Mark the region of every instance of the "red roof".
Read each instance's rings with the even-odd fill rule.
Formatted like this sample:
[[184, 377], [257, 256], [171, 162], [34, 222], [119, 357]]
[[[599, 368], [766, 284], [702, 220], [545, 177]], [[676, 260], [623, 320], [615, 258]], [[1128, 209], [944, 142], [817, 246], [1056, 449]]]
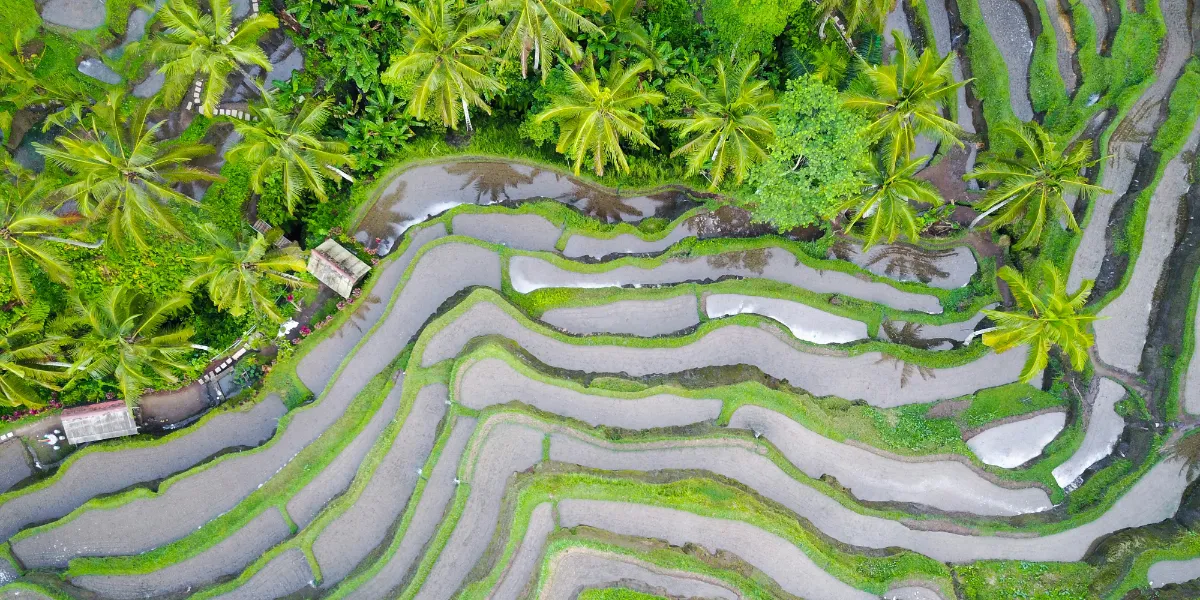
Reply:
[[64, 410], [61, 414], [62, 418], [78, 417], [81, 416], [118, 410], [125, 410], [127, 404], [122, 400], [116, 400], [97, 404], [71, 408]]

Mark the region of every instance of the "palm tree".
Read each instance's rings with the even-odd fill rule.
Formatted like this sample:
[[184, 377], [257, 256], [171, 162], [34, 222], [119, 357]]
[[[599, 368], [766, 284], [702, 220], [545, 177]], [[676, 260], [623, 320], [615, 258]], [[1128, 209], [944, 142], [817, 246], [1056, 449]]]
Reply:
[[1031, 349], [1020, 378], [1021, 382], [1028, 382], [1047, 365], [1051, 346], [1058, 346], [1066, 355], [1072, 367], [1082, 371], [1086, 362], [1088, 349], [1093, 343], [1093, 336], [1087, 332], [1087, 327], [1098, 316], [1081, 312], [1092, 288], [1093, 280], [1084, 281], [1076, 293], [1068, 295], [1064, 278], [1058, 269], [1048, 263], [1044, 263], [1044, 278], [1049, 289], [1035, 291], [1031, 282], [1010, 266], [1002, 267], [997, 273], [1008, 285], [1020, 312], [1006, 312], [994, 310], [983, 310], [984, 314], [995, 322], [995, 326], [972, 334], [983, 336], [983, 343], [998, 352], [1004, 352], [1021, 345], [1029, 345]]
[[475, 6], [472, 10], [496, 16], [506, 16], [506, 24], [497, 41], [507, 59], [519, 56], [522, 78], [527, 76], [530, 53], [533, 52], [533, 68], [542, 72], [543, 82], [553, 66], [552, 62], [556, 51], [564, 51], [572, 61], [580, 61], [583, 56], [582, 49], [572, 37], [573, 33], [598, 34], [602, 30], [579, 12], [579, 7], [585, 7], [600, 13], [606, 12], [608, 6], [605, 0], [487, 0]]
[[605, 29], [610, 40], [614, 40], [627, 49], [635, 49], [639, 51], [652, 61], [654, 70], [662, 72], [666, 66], [664, 58], [654, 45], [651, 34], [634, 14], [641, 0], [614, 0], [611, 6], [611, 22]]
[[473, 18], [456, 13], [450, 0], [430, 0], [422, 9], [403, 3], [398, 6], [413, 22], [405, 37], [403, 54], [393, 60], [382, 76], [384, 83], [395, 84], [413, 77], [416, 81], [406, 112], [420, 121], [431, 106], [446, 128], [457, 129], [460, 112], [469, 132], [472, 128], [469, 106], [474, 105], [490, 115], [484, 95], [504, 91], [504, 85], [490, 73], [490, 67], [495, 60], [487, 46], [502, 31], [496, 19], [477, 24]]
[[[13, 48], [0, 50], [0, 105], [6, 106], [0, 113], [7, 113], [9, 120], [17, 112], [30, 106], [45, 105], [57, 109], [43, 120], [43, 131], [47, 131], [53, 126], [66, 126], [70, 119], [81, 120], [84, 109], [90, 102], [90, 98], [75, 78], [47, 77], [38, 78], [32, 72], [23, 53], [20, 31], [13, 36]], [[4, 128], [7, 135], [8, 126]]]
[[272, 239], [259, 234], [249, 240], [227, 236], [210, 224], [204, 228], [205, 235], [215, 244], [212, 252], [194, 259], [203, 266], [203, 271], [185, 284], [188, 290], [203, 284], [216, 307], [237, 317], [252, 311], [277, 323], [285, 320], [278, 310], [274, 284], [280, 284], [286, 288], [312, 287], [312, 285], [288, 273], [304, 271], [306, 266], [298, 246], [292, 245], [281, 248], [273, 248]]
[[893, 32], [897, 53], [894, 61], [889, 65], [864, 66], [867, 83], [866, 93], [848, 93], [843, 100], [845, 107], [859, 110], [873, 120], [866, 131], [875, 140], [887, 138], [891, 163], [907, 161], [915, 149], [917, 135], [926, 135], [940, 142], [962, 144], [959, 138], [963, 132], [957, 124], [941, 116], [941, 107], [956, 97], [956, 90], [968, 82], [953, 82], [952, 67], [954, 52], [939, 59], [935, 50], [927, 47], [916, 60], [912, 46], [899, 32]]
[[862, 193], [845, 201], [834, 209], [834, 215], [849, 210], [855, 210], [853, 217], [847, 222], [845, 230], [847, 234], [855, 224], [864, 219], [869, 220], [865, 233], [864, 250], [882, 240], [892, 244], [901, 234], [915, 242], [918, 238], [920, 229], [917, 214], [912, 202], [936, 206], [941, 206], [945, 202], [931, 183], [913, 177], [924, 161], [920, 159], [906, 160], [899, 165], [889, 165], [886, 160], [876, 156], [863, 174], [864, 186]]
[[326, 177], [335, 174], [349, 181], [354, 180], [337, 166], [353, 166], [353, 157], [348, 154], [349, 148], [346, 143], [323, 140], [318, 135], [329, 116], [329, 100], [307, 101], [293, 117], [278, 109], [271, 95], [267, 93], [264, 104], [249, 108], [254, 120], [235, 122], [235, 130], [243, 139], [226, 154], [229, 161], [246, 161], [257, 166], [251, 178], [253, 190], [259, 194], [263, 194], [265, 182], [275, 174], [279, 174], [288, 211], [292, 213], [302, 192], [309, 190], [322, 202], [328, 199], [324, 183]]
[[621, 171], [629, 172], [628, 163], [620, 145], [622, 138], [630, 138], [636, 143], [658, 148], [645, 133], [646, 120], [635, 111], [647, 105], [657, 105], [666, 98], [663, 93], [641, 89], [640, 76], [652, 68], [651, 60], [646, 59], [627, 69], [618, 63], [614, 65], [603, 81], [597, 76], [592, 61], [586, 62], [583, 76], [568, 68], [563, 68], [570, 85], [570, 94], [554, 97], [549, 107], [535, 117], [535, 122], [558, 121], [561, 131], [556, 150], [569, 156], [574, 161], [574, 173], [578, 175], [585, 159], [590, 155], [596, 175], [603, 176], [606, 160], [612, 160]]
[[171, 0], [158, 12], [158, 17], [167, 29], [152, 43], [151, 60], [163, 63], [159, 70], [166, 78], [163, 90], [171, 104], [177, 102], [197, 77], [206, 78], [200, 110], [210, 117], [228, 87], [227, 78], [235, 69], [245, 75], [244, 66], [257, 65], [265, 70], [270, 68], [269, 58], [257, 43], [263, 33], [278, 26], [276, 17], [268, 13], [260, 13], [247, 17], [234, 29], [232, 8], [227, 0], [209, 0], [210, 12], [204, 15], [194, 0]]
[[121, 247], [126, 236], [131, 237], [138, 247], [148, 247], [147, 236], [150, 228], [159, 228], [174, 234], [180, 233], [177, 221], [167, 208], [169, 202], [195, 204], [194, 200], [172, 188], [173, 184], [201, 180], [217, 180], [218, 176], [207, 171], [186, 166], [192, 159], [213, 153], [214, 149], [209, 145], [179, 141], [161, 142], [156, 137], [162, 122], [147, 127], [146, 119], [151, 103], [142, 102], [123, 123], [119, 113], [122, 97], [120, 93], [109, 94], [105, 103], [97, 104], [87, 118], [85, 128], [57, 138], [57, 148], [34, 143], [35, 148], [53, 164], [71, 173], [70, 180], [57, 191], [68, 199], [75, 200], [81, 213], [89, 219], [107, 219], [108, 238]]
[[1039, 241], [1048, 216], [1052, 215], [1064, 219], [1072, 230], [1079, 232], [1079, 227], [1064, 196], [1065, 191], [1081, 197], [1095, 193], [1108, 193], [1105, 189], [1089, 183], [1084, 171], [1098, 163], [1100, 159], [1091, 160], [1091, 143], [1079, 143], [1072, 149], [1059, 143], [1037, 123], [1031, 123], [1027, 126], [1003, 126], [999, 133], [1010, 136], [1020, 151], [1014, 158], [990, 156], [981, 161], [981, 165], [964, 178], [1000, 182], [990, 189], [979, 207], [982, 211], [971, 226], [999, 210], [988, 226], [993, 229], [1022, 220], [1027, 221], [1027, 231], [1014, 249], [1022, 249], [1033, 246]]
[[684, 80], [672, 80], [667, 89], [681, 96], [694, 110], [689, 117], [665, 120], [664, 125], [682, 130], [680, 134], [691, 139], [672, 153], [672, 157], [682, 154], [689, 155], [689, 174], [695, 174], [711, 163], [711, 189], [716, 189], [729, 171], [739, 185], [743, 182], [751, 165], [768, 157], [766, 147], [774, 138], [774, 126], [769, 119], [779, 108], [767, 81], [751, 79], [758, 65], [757, 55], [727, 73], [723, 60], [716, 60], [716, 77], [713, 85], [707, 87], [694, 76]]
[[32, 408], [44, 405], [43, 401], [36, 391], [35, 386], [50, 389], [58, 389], [54, 382], [66, 379], [66, 370], [52, 362], [51, 358], [60, 351], [63, 338], [57, 335], [44, 333], [41, 320], [33, 316], [26, 316], [0, 328], [0, 406], [13, 407], [23, 406]]
[[204, 348], [188, 343], [194, 331], [189, 327], [164, 329], [167, 320], [189, 305], [190, 299], [185, 295], [175, 295], [155, 303], [139, 292], [123, 286], [108, 289], [99, 297], [85, 301], [77, 295], [70, 299], [70, 313], [64, 326], [74, 333], [75, 340], [69, 353], [74, 362], [73, 370], [96, 379], [114, 377], [126, 401], [132, 403], [140, 396], [142, 390], [161, 380], [172, 384], [180, 382], [178, 373], [187, 369], [186, 357], [195, 349]]
[[55, 239], [51, 234], [65, 226], [66, 219], [57, 216], [45, 209], [40, 203], [44, 189], [41, 179], [28, 178], [15, 164], [9, 163], [10, 172], [17, 173], [16, 181], [10, 183], [11, 187], [0, 194], [0, 250], [3, 254], [5, 276], [11, 283], [15, 297], [22, 304], [29, 304], [34, 292], [29, 275], [29, 263], [39, 266], [46, 275], [59, 283], [68, 284], [71, 280], [71, 269], [48, 243]]
[[818, 0], [818, 6], [822, 13], [821, 25], [822, 31], [826, 21], [836, 12], [840, 12], [846, 19], [845, 25], [847, 33], [852, 33], [857, 29], [858, 25], [864, 21], [875, 31], [882, 34], [885, 30], [887, 16], [895, 6], [896, 0]]

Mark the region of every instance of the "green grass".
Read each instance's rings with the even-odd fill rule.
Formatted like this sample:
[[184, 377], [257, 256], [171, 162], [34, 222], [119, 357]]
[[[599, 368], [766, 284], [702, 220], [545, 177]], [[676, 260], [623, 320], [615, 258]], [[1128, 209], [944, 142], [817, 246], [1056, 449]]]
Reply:
[[1036, 38], [1029, 71], [1029, 93], [1033, 109], [1036, 113], [1046, 113], [1067, 106], [1070, 102], [1063, 77], [1059, 70], [1057, 33], [1053, 26], [1047, 2], [1058, 2], [1058, 0], [1037, 0], [1037, 6], [1042, 28], [1041, 34]]
[[982, 561], [953, 568], [961, 585], [962, 597], [971, 600], [986, 600], [995, 598], [1016, 599], [1075, 600], [1086, 600], [1094, 597], [1089, 588], [1096, 569], [1086, 563], [1044, 563], [1020, 561]]
[[599, 589], [588, 589], [583, 591], [578, 597], [579, 600], [668, 600], [661, 596], [650, 594], [640, 592], [626, 588], [601, 588]]
[[33, 38], [41, 26], [42, 21], [33, 0], [0, 0], [0, 43], [4, 44], [7, 51], [11, 46], [14, 33], [19, 33], [22, 40], [26, 43]]
[[[1012, 109], [1009, 88], [1009, 74], [1005, 60], [992, 39], [987, 25], [977, 0], [957, 0], [961, 19], [968, 30], [968, 42], [964, 50], [971, 66], [975, 95], [982, 101], [984, 117], [990, 133], [1005, 125], [1019, 122]], [[996, 138], [989, 141], [991, 151], [1006, 152], [1010, 143], [1006, 138]]]

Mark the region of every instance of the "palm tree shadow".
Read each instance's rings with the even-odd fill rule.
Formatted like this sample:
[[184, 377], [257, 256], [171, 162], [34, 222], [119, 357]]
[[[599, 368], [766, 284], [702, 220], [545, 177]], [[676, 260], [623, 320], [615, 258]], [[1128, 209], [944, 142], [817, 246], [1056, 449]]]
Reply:
[[741, 251], [729, 252], [707, 256], [706, 259], [708, 266], [714, 269], [744, 269], [756, 275], [763, 275], [771, 257], [771, 251], [768, 247]]
[[[893, 321], [885, 319], [881, 324], [888, 339], [894, 343], [908, 346], [922, 350], [930, 350], [941, 344], [943, 340], [925, 338], [920, 335], [924, 325], [907, 321], [901, 326]], [[912, 379], [913, 375], [920, 375], [922, 380], [935, 379], [937, 374], [933, 369], [911, 363], [891, 354], [883, 353], [881, 359], [875, 363], [891, 362], [895, 367], [900, 368], [900, 388], [905, 387]]]
[[469, 186], [473, 187], [476, 193], [475, 204], [490, 204], [514, 199], [509, 194], [519, 186], [532, 184], [541, 171], [534, 167], [529, 174], [522, 173], [513, 165], [506, 163], [471, 163], [456, 163], [445, 167], [445, 172], [452, 175], [465, 176], [466, 180], [459, 189], [464, 190]]
[[625, 214], [634, 217], [640, 217], [644, 216], [641, 211], [627, 203], [619, 194], [579, 183], [573, 183], [573, 189], [570, 195], [576, 198], [575, 206], [588, 216], [610, 222], [622, 221]]
[[951, 274], [936, 265], [939, 260], [948, 258], [954, 254], [954, 250], [942, 250], [926, 251], [901, 244], [887, 246], [863, 266], [869, 267], [885, 260], [884, 273], [890, 277], [898, 279], [915, 278], [926, 285], [935, 279], [945, 279]]

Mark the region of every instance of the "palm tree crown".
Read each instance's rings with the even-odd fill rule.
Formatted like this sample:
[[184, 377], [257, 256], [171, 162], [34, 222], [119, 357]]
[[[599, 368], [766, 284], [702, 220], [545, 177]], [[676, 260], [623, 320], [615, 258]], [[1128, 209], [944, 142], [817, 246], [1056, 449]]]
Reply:
[[875, 157], [863, 175], [865, 186], [861, 194], [851, 198], [836, 207], [835, 214], [854, 209], [854, 214], [846, 224], [846, 232], [863, 219], [869, 220], [865, 230], [864, 249], [868, 248], [881, 240], [892, 243], [902, 234], [912, 241], [918, 240], [920, 229], [914, 202], [940, 207], [944, 202], [934, 186], [927, 181], [915, 179], [913, 175], [919, 170], [923, 161], [919, 159], [907, 160], [898, 165], [889, 165], [886, 160]]
[[16, 299], [23, 304], [28, 304], [34, 293], [28, 268], [30, 263], [37, 264], [50, 279], [62, 283], [69, 283], [71, 278], [70, 268], [49, 245], [51, 234], [63, 227], [66, 220], [53, 214], [42, 206], [40, 201], [44, 187], [40, 179], [30, 179], [14, 164], [9, 164], [10, 172], [17, 172], [17, 180], [11, 183], [11, 188], [0, 192], [0, 250], [3, 254], [5, 276], [11, 283]]
[[406, 112], [419, 120], [431, 106], [443, 124], [450, 129], [457, 129], [459, 118], [463, 118], [467, 129], [471, 131], [470, 105], [491, 114], [484, 95], [504, 91], [504, 87], [489, 71], [494, 58], [487, 46], [501, 31], [498, 21], [492, 20], [480, 24], [454, 10], [449, 0], [431, 0], [421, 8], [401, 3], [399, 8], [410, 18], [412, 25], [405, 37], [403, 54], [395, 59], [381, 77], [385, 83], [396, 84], [410, 78], [417, 79]]
[[255, 14], [245, 19], [234, 29], [233, 12], [228, 0], [209, 0], [210, 12], [203, 14], [194, 0], [171, 0], [158, 12], [158, 18], [167, 28], [152, 44], [151, 58], [163, 64], [159, 70], [167, 77], [163, 89], [171, 103], [177, 102], [198, 75], [206, 78], [201, 105], [203, 114], [211, 115], [227, 88], [227, 76], [247, 65], [256, 65], [264, 69], [270, 69], [269, 58], [258, 45], [258, 40], [264, 32], [279, 26], [276, 17], [268, 13]]
[[99, 297], [85, 302], [77, 296], [71, 298], [72, 313], [66, 326], [78, 331], [70, 353], [75, 363], [73, 369], [98, 380], [112, 375], [126, 400], [131, 403], [157, 379], [172, 383], [180, 381], [177, 373], [188, 368], [184, 360], [195, 348], [188, 342], [193, 332], [190, 326], [164, 330], [164, 325], [169, 318], [188, 306], [191, 300], [185, 295], [174, 295], [160, 302], [153, 302], [140, 293], [125, 287], [114, 287], [107, 290]]
[[756, 56], [728, 74], [723, 60], [716, 60], [716, 79], [713, 85], [706, 86], [693, 76], [686, 80], [675, 80], [670, 83], [668, 89], [682, 96], [687, 103], [695, 108], [690, 117], [666, 120], [664, 124], [681, 130], [681, 135], [691, 138], [671, 155], [689, 154], [689, 173], [696, 174], [711, 162], [711, 188], [715, 189], [720, 185], [727, 173], [732, 173], [737, 184], [743, 182], [751, 166], [767, 157], [766, 147], [773, 139], [774, 127], [769, 118], [779, 107], [767, 82], [751, 78], [759, 63]]
[[864, 71], [868, 84], [866, 92], [846, 94], [844, 106], [861, 111], [873, 120], [866, 131], [874, 139], [889, 139], [889, 160], [893, 163], [907, 161], [916, 147], [916, 135], [925, 135], [939, 141], [960, 144], [961, 128], [955, 123], [941, 116], [940, 108], [955, 96], [956, 90], [967, 82], [953, 82], [952, 67], [954, 52], [939, 59], [934, 49], [926, 48], [917, 59], [910, 42], [898, 32], [893, 32], [897, 53], [894, 61], [889, 65], [867, 66]]
[[556, 150], [574, 160], [574, 173], [579, 174], [584, 160], [591, 157], [596, 175], [603, 176], [606, 159], [613, 161], [621, 171], [629, 172], [628, 162], [620, 145], [622, 137], [630, 138], [636, 143], [658, 148], [645, 133], [646, 120], [635, 111], [647, 105], [657, 105], [666, 98], [661, 92], [641, 90], [640, 75], [652, 69], [651, 61], [646, 59], [627, 69], [619, 64], [614, 65], [603, 80], [598, 77], [590, 60], [585, 65], [583, 76], [571, 69], [564, 68], [570, 87], [569, 94], [555, 97], [548, 108], [536, 116], [535, 121], [540, 124], [550, 120], [559, 122], [561, 132]]
[[285, 200], [289, 213], [293, 211], [303, 190], [310, 190], [321, 202], [328, 199], [323, 181], [333, 173], [350, 181], [350, 176], [336, 168], [343, 165], [354, 166], [346, 143], [323, 140], [318, 135], [329, 116], [329, 100], [306, 102], [294, 117], [276, 108], [273, 98], [268, 94], [263, 105], [249, 108], [255, 120], [235, 122], [235, 129], [243, 139], [226, 154], [230, 161], [246, 161], [257, 166], [250, 180], [256, 193], [263, 194], [265, 182], [275, 174], [279, 175]]
[[1093, 343], [1093, 336], [1087, 332], [1087, 326], [1098, 317], [1081, 312], [1092, 288], [1093, 280], [1084, 281], [1077, 293], [1068, 295], [1064, 278], [1057, 268], [1047, 263], [1044, 267], [1044, 276], [1048, 289], [1035, 291], [1030, 281], [1010, 266], [1002, 267], [997, 273], [1008, 285], [1020, 312], [1007, 312], [985, 309], [983, 313], [995, 322], [995, 328], [983, 331], [983, 343], [998, 352], [1003, 352], [1021, 345], [1029, 345], [1031, 350], [1020, 377], [1022, 382], [1028, 382], [1047, 365], [1051, 346], [1057, 346], [1065, 352], [1073, 368], [1080, 371], [1085, 367], [1088, 349]]
[[177, 221], [166, 208], [168, 202], [195, 203], [191, 198], [174, 190], [173, 183], [220, 179], [215, 174], [185, 165], [192, 159], [212, 153], [214, 149], [207, 145], [183, 141], [161, 142], [155, 137], [162, 123], [147, 127], [146, 118], [151, 102], [142, 102], [124, 123], [119, 114], [122, 98], [118, 92], [110, 95], [105, 103], [96, 105], [88, 116], [85, 129], [56, 138], [58, 147], [53, 148], [34, 143], [36, 149], [51, 162], [72, 174], [70, 181], [58, 191], [67, 198], [75, 200], [82, 214], [91, 219], [107, 219], [108, 238], [120, 247], [128, 236], [140, 247], [148, 247], [147, 236], [150, 228], [155, 227], [179, 234]]
[[189, 289], [203, 284], [217, 309], [228, 311], [233, 316], [241, 316], [252, 310], [275, 322], [283, 322], [283, 316], [278, 310], [274, 284], [290, 288], [313, 286], [288, 273], [305, 271], [305, 263], [297, 246], [293, 245], [274, 249], [271, 239], [260, 234], [248, 240], [232, 238], [210, 225], [203, 230], [214, 245], [212, 253], [194, 259], [203, 266], [203, 271], [186, 284]]
[[1036, 122], [1026, 126], [1005, 126], [999, 131], [1015, 140], [1019, 153], [1014, 157], [987, 156], [975, 171], [964, 177], [1000, 183], [989, 190], [980, 207], [981, 212], [975, 223], [996, 212], [988, 227], [993, 229], [1022, 220], [1027, 221], [1027, 231], [1015, 248], [1020, 249], [1030, 247], [1039, 241], [1048, 216], [1052, 215], [1064, 219], [1071, 229], [1078, 232], [1079, 227], [1064, 196], [1068, 192], [1081, 196], [1109, 191], [1090, 183], [1083, 172], [1100, 161], [1091, 159], [1092, 150], [1090, 142], [1078, 144], [1071, 150], [1058, 142]]
[[499, 36], [499, 43], [508, 59], [518, 55], [521, 65], [522, 78], [526, 77], [531, 51], [534, 69], [541, 71], [543, 82], [551, 69], [555, 51], [563, 51], [575, 62], [583, 57], [582, 49], [570, 34], [575, 33], [600, 33], [601, 29], [578, 11], [581, 6], [603, 13], [609, 8], [605, 0], [486, 0], [474, 8], [491, 15], [506, 16], [506, 24]]
[[66, 370], [53, 365], [50, 358], [59, 351], [63, 340], [61, 336], [44, 333], [40, 320], [30, 316], [26, 316], [0, 329], [0, 406], [13, 407], [21, 406], [36, 407], [45, 405], [33, 386], [56, 389], [54, 382], [65, 379]]

